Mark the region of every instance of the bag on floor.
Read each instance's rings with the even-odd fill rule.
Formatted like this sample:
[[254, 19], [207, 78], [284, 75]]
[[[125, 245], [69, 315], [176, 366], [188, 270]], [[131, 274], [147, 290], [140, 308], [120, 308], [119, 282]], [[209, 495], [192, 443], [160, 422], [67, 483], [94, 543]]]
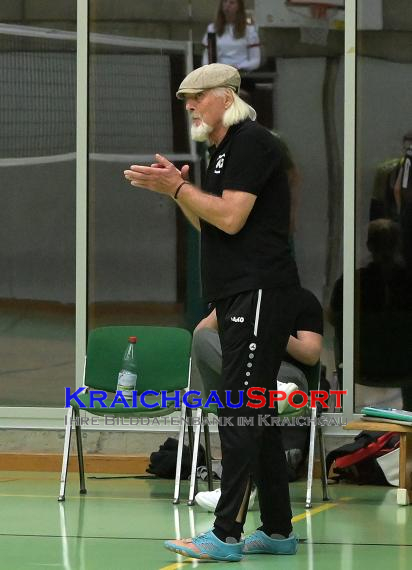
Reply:
[[[145, 472], [158, 476], [159, 478], [174, 479], [176, 471], [177, 456], [178, 440], [174, 438], [167, 438], [167, 440], [160, 446], [158, 451], [153, 452], [150, 456], [150, 463]], [[184, 444], [182, 455], [181, 478], [185, 479], [189, 478], [191, 469], [191, 461], [189, 447]], [[205, 464], [205, 451], [202, 445], [199, 446], [198, 460], [197, 464], [199, 465]]]
[[399, 473], [400, 451], [399, 447], [381, 456], [376, 459], [383, 473], [388, 484], [392, 486], [399, 487]]
[[330, 452], [327, 456], [326, 460], [327, 474], [332, 466], [336, 475], [335, 479], [340, 480], [342, 479], [361, 484], [366, 484], [387, 485], [388, 481], [378, 461], [379, 458], [387, 454], [395, 449], [399, 446], [399, 434], [392, 432], [377, 432], [363, 431], [357, 435], [352, 443], [344, 445]]
[[296, 426], [281, 426], [280, 429], [282, 437], [283, 446], [286, 454], [288, 477], [289, 482], [295, 481], [303, 475], [303, 471], [308, 453], [309, 441], [309, 434], [310, 430], [309, 426]]

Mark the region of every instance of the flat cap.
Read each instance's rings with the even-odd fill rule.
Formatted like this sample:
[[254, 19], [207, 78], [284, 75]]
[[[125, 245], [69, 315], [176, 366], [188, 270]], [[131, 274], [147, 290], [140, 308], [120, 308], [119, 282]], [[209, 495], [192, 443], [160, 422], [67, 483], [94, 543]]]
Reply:
[[186, 76], [180, 85], [176, 95], [178, 99], [183, 99], [185, 94], [194, 94], [199, 93], [205, 90], [220, 87], [228, 87], [232, 89], [237, 93], [240, 87], [241, 79], [240, 75], [237, 69], [229, 65], [218, 63], [212, 63], [194, 70]]

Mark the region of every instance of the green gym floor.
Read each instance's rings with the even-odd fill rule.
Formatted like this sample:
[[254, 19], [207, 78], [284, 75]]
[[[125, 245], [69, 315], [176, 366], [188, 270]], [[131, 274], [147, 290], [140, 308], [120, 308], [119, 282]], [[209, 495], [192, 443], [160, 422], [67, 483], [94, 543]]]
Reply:
[[[0, 570], [48, 569], [77, 570], [172, 570], [196, 568], [212, 563], [215, 569], [227, 567], [229, 563], [214, 563], [179, 557], [163, 548], [163, 541], [169, 538], [184, 537], [210, 529], [214, 514], [203, 511], [198, 506], [189, 508], [185, 502], [175, 507], [170, 501], [174, 482], [167, 480], [112, 477], [102, 475], [87, 478], [88, 495], [79, 497], [77, 474], [70, 473], [65, 503], [58, 503], [59, 475], [54, 473], [0, 472]], [[296, 556], [277, 557], [251, 554], [229, 568], [238, 565], [244, 570], [278, 568], [285, 570], [355, 570], [369, 568], [376, 570], [409, 570], [412, 563], [412, 507], [399, 507], [396, 503], [396, 489], [385, 487], [374, 487], [338, 484], [330, 487], [331, 502], [322, 503], [319, 481], [315, 481], [313, 509], [304, 509], [305, 485], [303, 481], [291, 485], [295, 532], [299, 535], [301, 543]], [[259, 512], [254, 510], [248, 513], [245, 531], [249, 533], [259, 525]], [[187, 496], [187, 482], [182, 485], [182, 495]]]

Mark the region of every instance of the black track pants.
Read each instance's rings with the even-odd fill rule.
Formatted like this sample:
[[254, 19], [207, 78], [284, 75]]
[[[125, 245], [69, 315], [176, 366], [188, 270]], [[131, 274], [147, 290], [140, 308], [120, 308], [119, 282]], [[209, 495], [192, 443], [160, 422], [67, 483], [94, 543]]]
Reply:
[[[258, 487], [261, 517], [264, 528], [270, 532], [288, 534], [291, 530], [291, 513], [286, 462], [279, 426], [270, 425], [270, 417], [277, 414], [276, 408], [269, 408], [269, 398], [267, 394], [267, 406], [256, 410], [246, 406], [247, 401], [246, 392], [249, 388], [259, 387], [276, 390], [276, 378], [296, 316], [296, 300], [298, 293], [297, 288], [273, 288], [242, 293], [217, 302], [216, 306], [222, 352], [222, 387], [219, 394], [222, 402], [226, 402], [226, 390], [232, 390], [232, 402], [238, 402], [238, 390], [245, 390], [244, 407], [237, 409], [226, 407], [220, 410], [219, 432], [221, 441], [223, 474], [221, 483], [222, 495], [215, 512], [216, 517], [215, 526], [230, 534], [236, 521], [243, 523], [246, 516], [246, 508], [240, 521], [238, 515], [245, 493], [250, 493], [250, 480], [254, 481]], [[254, 420], [251, 424], [241, 425], [241, 416]], [[225, 424], [224, 418], [233, 418]]]

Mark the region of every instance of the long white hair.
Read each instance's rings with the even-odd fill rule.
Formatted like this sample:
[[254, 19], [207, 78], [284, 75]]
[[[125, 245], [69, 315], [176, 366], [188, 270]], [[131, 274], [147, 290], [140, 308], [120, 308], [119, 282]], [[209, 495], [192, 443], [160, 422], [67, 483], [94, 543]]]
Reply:
[[248, 118], [254, 121], [257, 115], [255, 109], [242, 100], [232, 89], [221, 87], [213, 89], [213, 92], [217, 95], [224, 96], [229, 90], [233, 97], [232, 103], [230, 106], [225, 112], [223, 116], [223, 124], [225, 127], [229, 127], [242, 121]]

